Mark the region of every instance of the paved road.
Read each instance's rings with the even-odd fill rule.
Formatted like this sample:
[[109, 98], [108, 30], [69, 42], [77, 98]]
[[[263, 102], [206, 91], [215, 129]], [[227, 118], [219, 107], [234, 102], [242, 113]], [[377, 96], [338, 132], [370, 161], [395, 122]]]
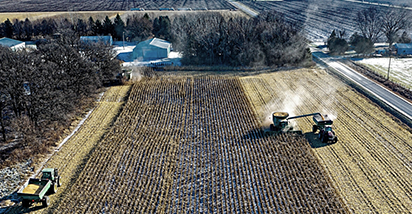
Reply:
[[383, 87], [377, 84], [361, 74], [360, 74], [342, 63], [337, 61], [323, 52], [314, 50], [312, 55], [317, 58], [336, 70], [337, 71], [375, 96], [400, 113], [404, 115], [408, 118], [412, 120], [412, 104], [404, 99]]

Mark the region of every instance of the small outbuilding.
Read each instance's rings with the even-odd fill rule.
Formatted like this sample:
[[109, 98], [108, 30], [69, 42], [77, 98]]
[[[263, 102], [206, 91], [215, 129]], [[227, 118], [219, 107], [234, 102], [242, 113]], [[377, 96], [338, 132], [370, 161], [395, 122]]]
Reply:
[[0, 38], [0, 46], [8, 47], [9, 48], [14, 51], [21, 50], [25, 48], [25, 42], [4, 37], [5, 38]]
[[398, 45], [398, 43], [393, 46], [395, 48], [397, 55], [412, 55], [412, 43], [399, 43]]
[[133, 50], [133, 59], [143, 60], [147, 61], [148, 60], [153, 60], [165, 58], [168, 58], [171, 50], [171, 43], [167, 41], [161, 39], [155, 38], [152, 39], [140, 42]]
[[87, 44], [94, 43], [102, 43], [106, 45], [112, 46], [113, 42], [113, 40], [112, 36], [81, 36], [80, 39], [83, 42]]

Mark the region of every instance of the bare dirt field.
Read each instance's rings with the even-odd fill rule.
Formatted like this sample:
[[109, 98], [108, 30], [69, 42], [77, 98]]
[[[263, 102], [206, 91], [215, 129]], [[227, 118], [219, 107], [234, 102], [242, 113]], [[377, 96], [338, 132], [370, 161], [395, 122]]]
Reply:
[[0, 6], [0, 12], [44, 12], [67, 11], [129, 11], [133, 8], [142, 8], [146, 10], [158, 10], [161, 8], [174, 8], [178, 11], [178, 8], [190, 8], [194, 10], [225, 10], [236, 9], [227, 0], [193, 0], [189, 1], [185, 0], [171, 1], [173, 0], [162, 1], [148, 0], [150, 1], [136, 0], [118, 0], [90, 1], [84, 1], [76, 0], [72, 1], [66, 0], [46, 1], [34, 0], [22, 1], [6, 0], [2, 0]]
[[114, 19], [118, 13], [124, 21], [127, 17], [135, 15], [139, 17], [148, 14], [150, 18], [154, 18], [160, 16], [168, 16], [172, 21], [174, 17], [189, 14], [207, 13], [211, 12], [220, 13], [225, 17], [229, 17], [246, 16], [245, 14], [239, 11], [219, 10], [197, 11], [170, 11], [148, 10], [145, 11], [82, 11], [60, 12], [22, 12], [4, 13], [0, 13], [0, 22], [3, 22], [7, 19], [12, 20], [16, 19], [23, 20], [27, 18], [31, 21], [33, 21], [45, 18], [52, 18], [56, 20], [56, 21], [65, 19], [77, 21], [79, 19], [88, 20], [89, 17], [93, 17], [94, 20], [103, 20], [107, 15], [110, 19]]
[[0, 13], [0, 22], [4, 22], [7, 19], [12, 20], [16, 19], [23, 20], [27, 18], [31, 21], [33, 21], [46, 18], [75, 20], [80, 19], [86, 20], [90, 17], [93, 17], [94, 20], [103, 20], [107, 16], [110, 18], [114, 18], [117, 14], [121, 15], [125, 13], [125, 11], [81, 11], [69, 12], [64, 12], [6, 12]]

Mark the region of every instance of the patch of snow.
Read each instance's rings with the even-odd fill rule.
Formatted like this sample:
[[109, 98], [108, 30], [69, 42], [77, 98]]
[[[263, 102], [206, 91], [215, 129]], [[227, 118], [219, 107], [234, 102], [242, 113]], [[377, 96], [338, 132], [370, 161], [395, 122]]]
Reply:
[[136, 60], [127, 62], [127, 61], [122, 64], [122, 66], [126, 67], [139, 66], [147, 66], [151, 67], [160, 66], [166, 66], [171, 65], [176, 66], [180, 66], [181, 64], [180, 59], [181, 61], [181, 54], [177, 52], [170, 52], [169, 57], [170, 58], [156, 59], [158, 60], [142, 61]]
[[3, 168], [5, 169], [0, 170], [0, 175], [2, 182], [0, 182], [0, 198], [3, 199], [8, 199], [12, 198], [12, 199], [16, 196], [10, 195], [14, 192], [19, 188], [20, 182], [24, 181], [25, 177], [26, 176], [23, 175], [32, 173], [34, 168], [32, 167], [31, 166], [32, 160], [30, 159], [25, 162], [19, 163], [9, 167]]

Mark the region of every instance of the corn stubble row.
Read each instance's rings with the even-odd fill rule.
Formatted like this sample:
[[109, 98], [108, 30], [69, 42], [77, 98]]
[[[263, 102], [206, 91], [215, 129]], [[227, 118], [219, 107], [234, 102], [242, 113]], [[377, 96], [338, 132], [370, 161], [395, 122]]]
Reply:
[[200, 78], [187, 77], [167, 79], [144, 79], [133, 86], [129, 100], [114, 126], [95, 150], [76, 181], [55, 212], [60, 213], [181, 213], [185, 212], [198, 213], [202, 212], [213, 213], [345, 213], [346, 211], [312, 152], [306, 138], [287, 135], [273, 136], [265, 136], [261, 133], [259, 123], [245, 95], [239, 79], [214, 77]]
[[[314, 152], [330, 175], [340, 194], [352, 212], [357, 213], [408, 213], [412, 212], [412, 157], [412, 134], [406, 129], [390, 117], [381, 109], [336, 79], [317, 70], [301, 70], [293, 72], [281, 72], [240, 79], [256, 113], [262, 116], [270, 109], [281, 109], [286, 105], [294, 107], [294, 114], [304, 114], [313, 112], [330, 113], [338, 117], [334, 121], [334, 127], [339, 139], [338, 143], [331, 145], [319, 145], [318, 137], [310, 135], [313, 122], [311, 118], [300, 119], [296, 122], [309, 136], [311, 145], [315, 148]], [[300, 95], [298, 99], [291, 95]]]

